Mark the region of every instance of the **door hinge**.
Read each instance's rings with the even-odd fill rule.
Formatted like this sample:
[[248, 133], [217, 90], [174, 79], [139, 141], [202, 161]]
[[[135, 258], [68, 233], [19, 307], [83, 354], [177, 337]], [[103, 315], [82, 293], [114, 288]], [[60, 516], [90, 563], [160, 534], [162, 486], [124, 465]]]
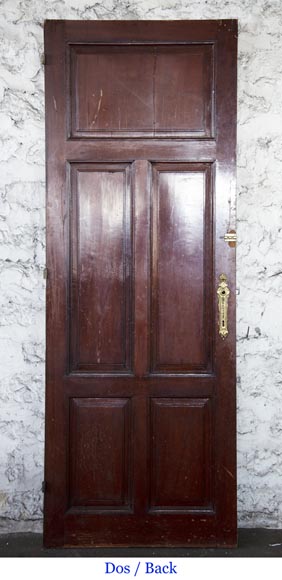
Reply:
[[42, 53], [40, 57], [40, 60], [42, 65], [46, 65], [46, 57], [45, 53]]
[[42, 481], [41, 489], [42, 493], [45, 493], [46, 491], [46, 481], [44, 481], [46, 480]]
[[46, 280], [48, 276], [48, 269], [45, 267], [43, 270], [43, 279], [44, 279]]

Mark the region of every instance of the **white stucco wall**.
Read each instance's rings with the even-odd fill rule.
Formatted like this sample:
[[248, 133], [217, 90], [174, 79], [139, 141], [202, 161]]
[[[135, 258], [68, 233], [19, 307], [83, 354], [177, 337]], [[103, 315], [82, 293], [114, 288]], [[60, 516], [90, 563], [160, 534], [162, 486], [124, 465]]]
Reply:
[[45, 242], [44, 209], [45, 198], [44, 173], [44, 104], [43, 67], [40, 60], [43, 49], [43, 19], [200, 19], [239, 18], [238, 227], [239, 242], [238, 249], [238, 488], [239, 522], [241, 526], [282, 527], [282, 9], [280, 0], [99, 0], [93, 3], [89, 0], [0, 0], [0, 359], [0, 531], [41, 530], [44, 426], [44, 299], [45, 285], [42, 274], [45, 262], [44, 246]]

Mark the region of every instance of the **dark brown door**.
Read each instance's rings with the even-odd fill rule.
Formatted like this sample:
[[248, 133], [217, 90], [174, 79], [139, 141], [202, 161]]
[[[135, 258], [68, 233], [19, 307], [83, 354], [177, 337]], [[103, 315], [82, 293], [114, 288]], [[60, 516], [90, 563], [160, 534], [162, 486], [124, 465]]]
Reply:
[[45, 26], [47, 142], [47, 234], [48, 238], [45, 546], [234, 546], [236, 542], [235, 403], [235, 249], [223, 238], [232, 225], [230, 217], [235, 195], [236, 49], [237, 22], [225, 21], [131, 22], [98, 22], [48, 21]]

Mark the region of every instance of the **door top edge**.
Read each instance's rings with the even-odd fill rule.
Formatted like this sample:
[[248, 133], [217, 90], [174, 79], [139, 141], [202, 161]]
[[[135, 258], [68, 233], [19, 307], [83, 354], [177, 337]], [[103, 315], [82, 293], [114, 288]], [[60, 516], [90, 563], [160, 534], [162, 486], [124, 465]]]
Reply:
[[145, 20], [109, 20], [103, 19], [99, 20], [55, 19], [44, 19], [44, 26], [48, 26], [54, 24], [83, 24], [86, 26], [101, 27], [105, 25], [110, 25], [114, 27], [118, 27], [121, 25], [128, 26], [126, 27], [145, 25], [149, 27], [157, 24], [165, 28], [167, 25], [180, 26], [186, 24], [197, 24], [206, 25], [210, 24], [225, 25], [230, 25], [234, 26], [238, 24], [238, 19], [185, 19], [149, 20], [143, 19]]

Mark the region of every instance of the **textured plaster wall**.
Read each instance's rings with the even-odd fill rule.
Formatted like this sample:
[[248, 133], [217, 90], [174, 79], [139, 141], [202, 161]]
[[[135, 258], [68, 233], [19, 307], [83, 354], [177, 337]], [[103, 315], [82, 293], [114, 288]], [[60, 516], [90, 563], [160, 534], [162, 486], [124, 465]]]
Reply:
[[43, 22], [45, 18], [100, 19], [178, 19], [239, 18], [239, 42], [238, 205], [238, 387], [238, 498], [240, 525], [282, 527], [282, 206], [282, 9], [280, 0], [99, 0], [0, 0], [0, 308], [0, 523], [0, 531], [40, 530], [42, 519], [42, 497], [44, 425], [44, 300], [45, 284], [43, 279], [45, 234], [44, 215], [45, 190], [44, 183], [44, 102], [43, 69], [40, 59], [43, 49]]

